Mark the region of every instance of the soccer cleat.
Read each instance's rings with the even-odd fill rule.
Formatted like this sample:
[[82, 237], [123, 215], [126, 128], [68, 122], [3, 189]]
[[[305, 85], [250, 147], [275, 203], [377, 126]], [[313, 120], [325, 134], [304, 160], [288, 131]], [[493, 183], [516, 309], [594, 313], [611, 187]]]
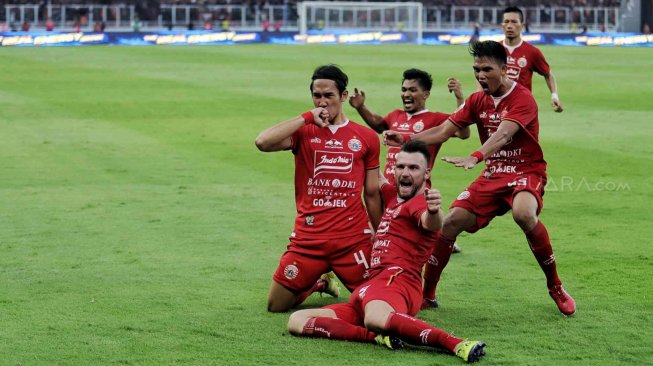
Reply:
[[481, 357], [485, 355], [484, 346], [485, 348], [485, 343], [481, 341], [462, 341], [455, 347], [454, 352], [456, 356], [461, 358], [468, 363], [472, 363], [478, 361]]
[[420, 309], [422, 310], [429, 309], [439, 308], [439, 303], [437, 299], [438, 298], [431, 299], [423, 298], [422, 304]]
[[549, 293], [555, 302], [560, 312], [566, 316], [574, 314], [576, 310], [576, 304], [574, 300], [564, 289], [561, 284], [549, 289]]
[[461, 253], [462, 250], [460, 246], [456, 243], [453, 244], [452, 254], [459, 253]]
[[389, 349], [395, 350], [399, 350], [403, 349], [404, 345], [404, 342], [398, 338], [394, 336], [380, 335], [380, 334], [375, 337], [375, 339], [376, 343]]
[[321, 275], [320, 279], [326, 282], [324, 291], [321, 293], [326, 293], [338, 299], [340, 291], [340, 286], [336, 279], [336, 275], [332, 272]]

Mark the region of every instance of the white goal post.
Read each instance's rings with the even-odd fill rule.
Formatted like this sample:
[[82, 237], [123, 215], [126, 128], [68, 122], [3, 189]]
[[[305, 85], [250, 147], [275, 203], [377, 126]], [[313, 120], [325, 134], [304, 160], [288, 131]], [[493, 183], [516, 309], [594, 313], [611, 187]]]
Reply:
[[304, 1], [297, 4], [299, 31], [300, 35], [305, 36], [312, 32], [354, 31], [399, 32], [406, 34], [407, 41], [420, 44], [422, 40], [423, 24], [423, 4], [419, 2], [373, 2], [351, 1]]

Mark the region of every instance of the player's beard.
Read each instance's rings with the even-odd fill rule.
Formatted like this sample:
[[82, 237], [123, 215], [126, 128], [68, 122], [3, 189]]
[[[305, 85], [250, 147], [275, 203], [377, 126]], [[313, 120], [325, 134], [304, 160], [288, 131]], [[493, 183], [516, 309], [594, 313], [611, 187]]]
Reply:
[[406, 201], [414, 197], [422, 187], [422, 184], [418, 185], [413, 181], [409, 183], [411, 183], [410, 187], [401, 184], [400, 180], [397, 183], [397, 193], [399, 197], [405, 201]]

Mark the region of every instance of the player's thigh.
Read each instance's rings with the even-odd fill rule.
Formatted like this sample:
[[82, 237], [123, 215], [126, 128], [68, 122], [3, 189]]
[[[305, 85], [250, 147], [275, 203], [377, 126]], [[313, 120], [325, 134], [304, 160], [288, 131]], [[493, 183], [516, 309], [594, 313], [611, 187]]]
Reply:
[[476, 215], [470, 211], [464, 208], [458, 207], [454, 207], [448, 213], [444, 220], [442, 232], [446, 235], [455, 237], [463, 231], [472, 226], [476, 224]]
[[282, 256], [279, 265], [273, 276], [274, 281], [296, 294], [310, 289], [320, 276], [329, 270], [329, 264], [324, 258], [320, 257], [311, 256], [294, 251], [288, 250]]
[[366, 236], [351, 243], [350, 249], [331, 259], [331, 267], [336, 274], [350, 292], [364, 282], [364, 277], [366, 272], [369, 268], [370, 251], [372, 246], [371, 240]]
[[365, 305], [365, 314], [364, 321], [365, 327], [371, 330], [376, 332], [380, 332], [384, 331], [385, 325], [390, 314], [396, 311], [387, 301], [381, 300], [372, 300]]
[[514, 221], [526, 232], [530, 231], [537, 223], [538, 219], [537, 213], [540, 205], [537, 198], [533, 192], [524, 190], [515, 194], [512, 204], [512, 213]]

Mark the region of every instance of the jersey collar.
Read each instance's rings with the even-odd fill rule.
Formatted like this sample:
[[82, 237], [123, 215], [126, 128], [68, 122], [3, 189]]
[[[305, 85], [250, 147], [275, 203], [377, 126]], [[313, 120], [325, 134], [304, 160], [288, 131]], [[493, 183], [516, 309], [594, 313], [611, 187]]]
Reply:
[[345, 127], [349, 123], [349, 119], [346, 119], [342, 124], [336, 125], [330, 125], [326, 126], [330, 129], [331, 132], [335, 134], [336, 133], [338, 129]]

